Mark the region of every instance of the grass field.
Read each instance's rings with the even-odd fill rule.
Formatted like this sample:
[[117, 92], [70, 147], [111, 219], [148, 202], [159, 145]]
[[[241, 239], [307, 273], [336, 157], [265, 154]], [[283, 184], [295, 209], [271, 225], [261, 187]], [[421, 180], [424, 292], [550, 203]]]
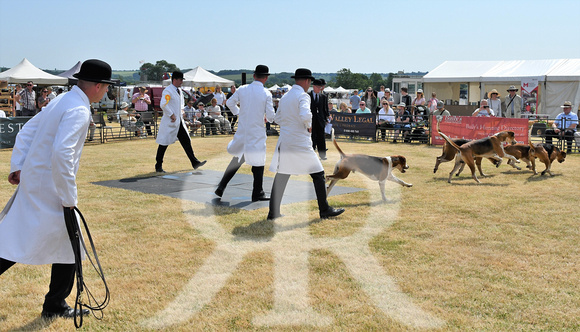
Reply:
[[[319, 221], [315, 201], [282, 206], [283, 217], [272, 224], [266, 222], [267, 208], [251, 211], [214, 207], [170, 197], [99, 186], [91, 182], [152, 175], [156, 145], [152, 139], [85, 145], [78, 175], [79, 205], [89, 223], [111, 291], [111, 301], [103, 319], [85, 318], [84, 331], [138, 331], [156, 329], [171, 331], [277, 330], [282, 331], [393, 331], [430, 329], [448, 331], [527, 331], [531, 330], [576, 331], [580, 329], [578, 186], [580, 178], [580, 155], [570, 155], [564, 163], [552, 166], [553, 176], [532, 176], [531, 171], [517, 171], [504, 164], [497, 169], [484, 160], [484, 171], [489, 175], [476, 184], [466, 172], [447, 184], [451, 163], [442, 164], [437, 174], [433, 174], [434, 161], [442, 149], [420, 145], [339, 141], [343, 151], [382, 156], [400, 154], [406, 156], [411, 169], [396, 176], [414, 185], [406, 189], [389, 182], [386, 203], [381, 201], [378, 185], [357, 173], [337, 185], [369, 188], [361, 192], [329, 198], [330, 205], [347, 209], [339, 218]], [[39, 317], [51, 267], [16, 265], [0, 277], [0, 331], [36, 330], [59, 331], [75, 329], [71, 320], [42, 321]], [[192, 141], [197, 157], [209, 160], [204, 169], [223, 171], [231, 158], [225, 151], [231, 136], [194, 137]], [[164, 167], [169, 172], [187, 172], [190, 167], [179, 144], [169, 146]], [[0, 175], [8, 176], [11, 150], [0, 150]], [[14, 189], [5, 179], [0, 184], [0, 204], [6, 203]], [[339, 157], [335, 148], [329, 144], [328, 160], [323, 162], [327, 174]], [[267, 167], [277, 138], [269, 137]], [[86, 276], [93, 291], [100, 288], [92, 274]], [[244, 165], [239, 171], [251, 175], [250, 168]], [[308, 175], [292, 178], [309, 182]]]

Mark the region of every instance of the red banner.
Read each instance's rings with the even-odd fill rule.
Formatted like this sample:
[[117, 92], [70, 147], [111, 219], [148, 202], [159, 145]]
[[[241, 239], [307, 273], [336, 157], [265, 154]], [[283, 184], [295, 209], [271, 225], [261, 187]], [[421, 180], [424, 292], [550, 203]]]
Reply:
[[[440, 130], [449, 137], [453, 139], [457, 138], [474, 139], [485, 138], [502, 131], [513, 131], [518, 142], [528, 144], [528, 120], [524, 119], [495, 117], [448, 116], [443, 116], [439, 125]], [[437, 133], [436, 126], [437, 121], [434, 115], [432, 118], [431, 142], [435, 145], [443, 145], [446, 141]]]

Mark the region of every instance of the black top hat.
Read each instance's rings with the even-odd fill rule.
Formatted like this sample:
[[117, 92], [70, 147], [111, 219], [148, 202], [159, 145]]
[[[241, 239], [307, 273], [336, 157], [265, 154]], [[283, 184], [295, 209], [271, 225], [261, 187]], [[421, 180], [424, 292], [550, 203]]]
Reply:
[[269, 69], [266, 65], [257, 65], [254, 72], [255, 75], [270, 76]]
[[184, 74], [180, 71], [174, 71], [172, 74], [171, 78], [172, 80], [177, 79], [182, 79], [184, 78]]
[[87, 81], [101, 83], [114, 84], [115, 82], [111, 80], [112, 70], [109, 64], [103, 61], [96, 59], [92, 59], [82, 62], [81, 68], [79, 72], [73, 75], [76, 79]]
[[313, 80], [316, 79], [312, 76], [312, 72], [308, 69], [304, 68], [299, 68], [295, 71], [295, 75], [290, 77], [296, 79], [300, 78], [304, 78]]
[[312, 84], [315, 86], [323, 86], [322, 80], [320, 79], [316, 79], [314, 80], [313, 80]]

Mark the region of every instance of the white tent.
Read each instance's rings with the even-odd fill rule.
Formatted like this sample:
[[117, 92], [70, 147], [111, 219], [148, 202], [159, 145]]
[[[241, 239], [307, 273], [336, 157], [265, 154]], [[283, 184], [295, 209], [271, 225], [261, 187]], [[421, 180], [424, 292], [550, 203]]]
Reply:
[[423, 88], [426, 96], [436, 91], [438, 99], [447, 99], [458, 100], [460, 96], [460, 84], [467, 84], [468, 95], [460, 97], [472, 103], [479, 101], [486, 92], [494, 88], [498, 90], [503, 98], [506, 94], [507, 88], [511, 85], [520, 86], [522, 80], [537, 79], [539, 83], [540, 93], [540, 103], [538, 107], [538, 113], [546, 114], [552, 119], [561, 111], [560, 104], [569, 99], [577, 108], [580, 103], [580, 59], [549, 59], [545, 60], [484, 61], [447, 61], [435, 68], [423, 77]]
[[65, 85], [68, 83], [68, 79], [47, 73], [36, 67], [25, 58], [20, 63], [12, 68], [0, 73], [0, 80], [5, 80], [9, 83], [25, 83], [32, 80], [35, 84], [48, 85]]
[[73, 75], [79, 72], [82, 64], [81, 61], [78, 61], [73, 67], [66, 71], [57, 75], [58, 76], [68, 78], [74, 80], [76, 80], [77, 79], [73, 77]]
[[[184, 72], [184, 77], [183, 86], [196, 87], [213, 87], [217, 85], [224, 87], [228, 87], [235, 84], [235, 82], [231, 80], [225, 79], [211, 73], [199, 66], [185, 73]], [[163, 80], [163, 86], [171, 85], [171, 79]]]
[[329, 86], [325, 88], [324, 87], [324, 92], [327, 93], [335, 93], [336, 91], [335, 89]]
[[281, 88], [276, 84], [275, 85], [267, 89], [270, 91], [276, 91]]

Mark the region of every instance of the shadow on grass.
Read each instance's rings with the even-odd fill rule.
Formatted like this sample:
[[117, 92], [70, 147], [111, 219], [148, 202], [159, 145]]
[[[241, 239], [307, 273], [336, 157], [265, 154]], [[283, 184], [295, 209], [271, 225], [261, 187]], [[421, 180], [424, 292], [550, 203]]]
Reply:
[[547, 172], [545, 175], [541, 175], [541, 172], [539, 172], [538, 175], [534, 175], [530, 176], [527, 180], [529, 182], [535, 182], [549, 180], [549, 179], [557, 177], [562, 176], [562, 174], [555, 174], [552, 176], [550, 176]]
[[25, 325], [18, 328], [13, 328], [15, 329], [8, 330], [9, 332], [24, 331], [37, 331], [42, 330], [50, 326], [50, 324], [55, 320], [53, 319], [47, 319], [40, 317], [39, 317]]

